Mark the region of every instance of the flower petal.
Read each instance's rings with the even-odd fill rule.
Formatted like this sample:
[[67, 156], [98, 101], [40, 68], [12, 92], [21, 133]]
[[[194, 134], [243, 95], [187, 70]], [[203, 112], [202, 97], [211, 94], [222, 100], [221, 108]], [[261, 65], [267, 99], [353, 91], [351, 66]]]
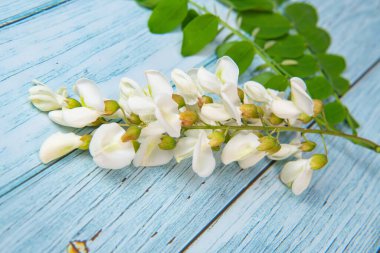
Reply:
[[209, 104], [204, 104], [201, 109], [201, 114], [206, 118], [209, 120], [214, 121], [225, 121], [233, 117], [227, 112], [227, 111], [224, 105], [222, 104], [215, 103], [211, 103]]
[[120, 169], [129, 165], [134, 157], [135, 153], [134, 148], [131, 142], [122, 142], [121, 139], [122, 136], [125, 132], [123, 128], [116, 123], [111, 123], [109, 124], [103, 124], [95, 131], [89, 146], [90, 153], [92, 156], [95, 162], [99, 167], [107, 169]]
[[144, 96], [131, 96], [128, 100], [128, 106], [131, 112], [132, 112], [138, 115], [153, 115], [155, 110], [155, 105], [153, 101], [150, 97]]
[[140, 137], [143, 138], [150, 136], [154, 136], [161, 135], [164, 133], [165, 133], [165, 129], [162, 126], [158, 121], [151, 121], [146, 127], [142, 128], [141, 132]]
[[222, 86], [221, 91], [221, 96], [227, 110], [233, 117], [236, 121], [238, 125], [242, 125], [241, 118], [241, 112], [239, 108], [241, 104], [240, 98], [239, 98], [236, 85], [232, 83], [227, 83]]
[[246, 169], [255, 165], [265, 157], [266, 153], [261, 151], [254, 151], [256, 152], [252, 152], [247, 158], [238, 161], [239, 165], [242, 169]]
[[257, 151], [256, 147], [260, 144], [257, 136], [251, 133], [240, 132], [234, 136], [228, 141], [223, 150], [221, 155], [221, 159], [224, 164], [228, 164], [235, 161], [244, 160], [250, 156]]
[[292, 191], [295, 195], [299, 195], [304, 191], [306, 190], [309, 185], [311, 181], [313, 171], [308, 167], [302, 171], [302, 172], [294, 181], [292, 185]]
[[119, 85], [120, 89], [120, 94], [122, 98], [127, 99], [132, 96], [145, 96], [145, 95], [142, 88], [141, 87], [138, 83], [131, 79], [126, 77], [123, 77], [121, 80]]
[[298, 114], [302, 113], [295, 104], [291, 101], [280, 99], [276, 99], [272, 101], [271, 108], [272, 112], [277, 116], [283, 119], [295, 119], [300, 115]]
[[194, 172], [196, 173], [201, 177], [206, 177], [210, 176], [215, 168], [216, 162], [211, 148], [208, 143], [209, 141], [206, 132], [201, 130], [200, 135], [199, 133], [198, 139], [194, 148], [192, 163], [192, 167]]
[[299, 78], [295, 77], [290, 79], [292, 100], [298, 108], [300, 110], [306, 114], [310, 116], [313, 115], [313, 101], [306, 91], [306, 86], [303, 80]]
[[178, 105], [173, 101], [170, 95], [161, 95], [161, 96], [155, 98], [156, 107], [155, 111], [155, 115], [157, 119], [168, 134], [169, 135], [173, 137], [179, 137], [180, 135], [181, 125], [181, 121], [179, 117]]
[[280, 178], [283, 183], [286, 184], [292, 183], [300, 174], [303, 170], [306, 163], [307, 165], [308, 161], [309, 160], [303, 159], [299, 159], [299, 160], [286, 163], [282, 170], [280, 174]]
[[200, 86], [205, 90], [212, 93], [219, 94], [220, 92], [221, 86], [222, 84], [221, 83], [215, 75], [207, 70], [203, 67], [202, 67], [198, 69], [198, 73], [197, 75], [199, 82]]
[[244, 88], [245, 94], [253, 100], [257, 102], [261, 102], [266, 103], [270, 102], [272, 99], [265, 87], [259, 83], [254, 81], [249, 81], [244, 84]]
[[239, 69], [237, 65], [231, 58], [227, 56], [223, 56], [223, 57], [219, 59], [217, 63], [216, 74], [217, 78], [224, 84], [226, 83], [230, 83], [237, 84], [238, 82], [239, 73]]
[[191, 137], [184, 137], [179, 139], [174, 150], [174, 156], [175, 158], [178, 163], [187, 158], [192, 156], [194, 148], [197, 142], [197, 138]]
[[101, 114], [97, 111], [84, 107], [76, 107], [78, 108], [69, 109], [63, 108], [62, 111], [62, 118], [65, 123], [65, 126], [73, 127], [78, 128], [82, 128], [92, 123], [97, 120], [97, 118], [101, 116]]
[[86, 107], [87, 107], [91, 108], [100, 112], [104, 112], [104, 99], [103, 99], [99, 88], [94, 82], [90, 80], [85, 78], [82, 78], [78, 80], [74, 86], [74, 90], [80, 97], [82, 102], [84, 102]]
[[273, 160], [281, 160], [286, 159], [293, 155], [294, 155], [298, 152], [299, 152], [298, 146], [290, 144], [281, 144], [281, 149], [277, 152], [267, 157]]
[[155, 98], [161, 95], [172, 95], [173, 91], [172, 87], [169, 82], [165, 77], [163, 74], [158, 71], [152, 70], [147, 70], [149, 71], [145, 71], [145, 74], [152, 97]]
[[190, 105], [194, 105], [198, 102], [198, 98], [200, 95], [197, 86], [189, 75], [183, 71], [179, 69], [174, 69], [171, 74], [171, 77], [177, 88], [179, 95], [183, 96], [186, 103], [186, 104]]
[[81, 136], [76, 135], [73, 133], [63, 133], [59, 132], [52, 135], [47, 139], [45, 140], [40, 149], [39, 156], [41, 161], [46, 164], [47, 163], [65, 155], [82, 145]]
[[141, 144], [134, 158], [133, 163], [136, 167], [143, 166], [158, 166], [163, 165], [169, 162], [173, 157], [173, 150], [164, 150], [160, 149], [158, 145], [161, 141], [160, 139], [161, 135], [157, 135], [155, 136], [149, 136], [141, 140]]

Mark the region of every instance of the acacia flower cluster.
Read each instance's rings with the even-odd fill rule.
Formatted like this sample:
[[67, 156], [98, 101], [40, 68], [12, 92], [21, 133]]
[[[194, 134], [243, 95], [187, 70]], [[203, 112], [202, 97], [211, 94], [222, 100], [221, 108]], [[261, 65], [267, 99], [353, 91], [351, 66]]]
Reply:
[[87, 79], [79, 79], [73, 87], [78, 99], [67, 96], [67, 92], [63, 89], [57, 92], [38, 82], [30, 90], [30, 100], [39, 110], [49, 111], [48, 116], [54, 122], [60, 125], [74, 128], [95, 127], [94, 131], [82, 136], [72, 133], [55, 133], [42, 144], [40, 151], [40, 158], [43, 163], [48, 163], [76, 149], [88, 150], [97, 166], [107, 169], [120, 169], [132, 164], [137, 167], [158, 166], [163, 165], [174, 159], [178, 162], [191, 157], [193, 171], [202, 177], [210, 176], [216, 165], [214, 152], [220, 152], [222, 163], [227, 164], [237, 162], [242, 169], [252, 167], [265, 157], [274, 160], [282, 160], [293, 156], [299, 160], [287, 162], [279, 177], [297, 195], [303, 192], [309, 185], [313, 171], [324, 167], [327, 162], [327, 154], [315, 154], [307, 159], [302, 158], [302, 153], [312, 151], [316, 145], [299, 134], [291, 142], [280, 142], [280, 129], [298, 127], [309, 122], [322, 111], [322, 102], [318, 100], [314, 101], [308, 95], [304, 81], [295, 77], [290, 79], [290, 95], [266, 88], [258, 82], [248, 81], [240, 88], [238, 84], [239, 69], [230, 57], [223, 57], [218, 60], [215, 74], [202, 67], [185, 72], [175, 68], [170, 75], [175, 87], [158, 71], [145, 71], [147, 86], [143, 87], [131, 79], [123, 77], [120, 83], [120, 97], [117, 101], [104, 98], [95, 83]]

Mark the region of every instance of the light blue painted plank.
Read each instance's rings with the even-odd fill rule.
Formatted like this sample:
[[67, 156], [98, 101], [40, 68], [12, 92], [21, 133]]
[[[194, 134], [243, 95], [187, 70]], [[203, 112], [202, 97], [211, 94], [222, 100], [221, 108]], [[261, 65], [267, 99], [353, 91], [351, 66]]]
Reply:
[[10, 0], [4, 0], [0, 2], [0, 27], [2, 27], [19, 21], [34, 15], [41, 12], [49, 9], [64, 3], [71, 0], [40, 0], [26, 1], [18, 0], [14, 1]]
[[[329, 149], [330, 162], [324, 170], [314, 172], [310, 188], [303, 195], [296, 197], [278, 179], [279, 172], [284, 163], [279, 163], [272, 167], [229, 208], [188, 248], [187, 252], [318, 252], [376, 252], [380, 246], [380, 189], [379, 185], [380, 177], [380, 155], [341, 139], [327, 138]], [[359, 134], [380, 143], [380, 135], [378, 123], [380, 112], [380, 99], [379, 95], [380, 63], [343, 99], [347, 103], [353, 114], [363, 124]], [[318, 151], [323, 152], [322, 146]]]
[[[3, 153], [2, 160], [9, 158], [6, 174], [1, 179], [6, 187], [15, 185], [35, 165], [34, 177], [23, 185], [1, 199], [1, 245], [40, 250], [62, 249], [71, 239], [89, 239], [100, 229], [104, 229], [92, 246], [100, 251], [108, 252], [118, 245], [119, 252], [128, 249], [146, 251], [151, 249], [178, 250], [209, 222], [231, 199], [255, 177], [266, 163], [261, 163], [257, 170], [239, 171], [236, 166], [221, 168], [203, 184], [201, 179], [195, 177], [187, 164], [165, 168], [139, 169], [129, 168], [123, 171], [113, 172], [96, 169], [88, 156], [77, 152], [49, 168], [39, 165], [36, 154], [40, 142], [55, 130], [44, 117], [35, 112], [25, 100], [28, 85], [25, 81], [39, 76], [58, 87], [59, 83], [72, 82], [84, 73], [100, 82], [106, 94], [115, 95], [116, 90], [107, 88], [115, 85], [124, 72], [128, 71], [128, 75], [142, 80], [142, 69], [159, 68], [165, 72], [177, 65], [187, 68], [205, 59], [208, 53], [183, 61], [178, 55], [180, 34], [157, 36], [149, 35], [146, 29], [136, 35], [145, 25], [147, 13], [142, 11], [130, 17], [119, 0], [107, 7], [113, 18], [100, 11], [105, 8], [101, 1], [89, 4], [82, 1], [81, 5], [71, 4], [63, 9], [65, 15], [55, 12], [40, 17], [27, 27], [7, 29], [8, 39], [15, 37], [21, 54], [15, 54], [10, 43], [7, 51], [12, 59], [2, 74], [7, 87], [0, 91], [7, 105], [14, 105], [21, 110], [14, 115], [11, 107], [2, 106], [4, 119], [11, 119], [11, 124], [5, 125], [8, 134], [13, 133], [13, 138], [8, 137], [5, 148], [13, 147], [13, 152]], [[347, 52], [338, 51], [361, 63], [359, 68], [352, 69], [349, 74], [357, 78], [378, 56], [378, 47], [371, 48], [372, 55], [353, 54], [353, 45], [346, 47]], [[366, 31], [374, 26], [378, 20], [373, 17], [372, 22], [366, 22], [364, 27], [362, 20], [354, 20], [351, 26]], [[26, 54], [23, 43], [42, 44], [35, 53]], [[136, 29], [125, 35], [125, 22], [136, 19]], [[24, 150], [16, 157], [10, 157], [21, 144]], [[53, 24], [53, 29], [44, 32], [46, 20]], [[28, 35], [29, 40], [18, 36], [21, 30]], [[19, 126], [13, 129], [20, 117]], [[19, 143], [11, 144], [16, 137]], [[362, 41], [372, 45], [362, 36]], [[8, 91], [11, 83], [14, 90]], [[156, 51], [158, 47], [163, 47], [161, 51]], [[53, 66], [58, 59], [58, 67]], [[36, 139], [36, 129], [40, 129]], [[4, 44], [12, 42], [5, 40]], [[57, 48], [63, 43], [63, 48]]]

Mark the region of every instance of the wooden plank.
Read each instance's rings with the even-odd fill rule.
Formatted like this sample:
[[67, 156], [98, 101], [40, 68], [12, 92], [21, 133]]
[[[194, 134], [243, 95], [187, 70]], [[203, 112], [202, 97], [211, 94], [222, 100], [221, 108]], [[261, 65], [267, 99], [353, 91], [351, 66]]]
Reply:
[[[140, 9], [128, 9], [132, 3], [116, 1], [106, 6], [100, 1], [88, 3], [83, 1], [65, 6], [24, 24], [0, 31], [8, 36], [3, 41], [8, 57], [1, 58], [1, 62], [9, 61], [0, 75], [5, 85], [0, 88], [2, 103], [1, 117], [7, 124], [1, 126], [2, 133], [7, 132], [7, 139], [0, 155], [2, 162], [7, 157], [6, 166], [1, 167], [3, 192], [14, 189], [0, 199], [0, 245], [12, 250], [26, 250], [50, 251], [63, 248], [72, 239], [88, 239], [102, 229], [92, 246], [98, 251], [108, 252], [117, 247], [118, 251], [147, 251], [151, 250], [172, 251], [179, 250], [239, 193], [268, 163], [262, 162], [256, 170], [239, 171], [235, 165], [228, 167], [219, 167], [216, 173], [205, 181], [193, 175], [187, 162], [181, 165], [146, 169], [127, 168], [121, 171], [110, 171], [100, 170], [95, 167], [88, 155], [77, 152], [49, 167], [38, 164], [36, 153], [40, 142], [56, 129], [47, 121], [45, 116], [37, 113], [25, 100], [28, 80], [37, 77], [57, 87], [63, 82], [70, 83], [84, 74], [100, 82], [105, 93], [111, 95], [115, 90], [107, 87], [114, 87], [123, 72], [142, 81], [142, 69], [157, 68], [166, 72], [175, 66], [187, 68], [204, 60], [210, 51], [200, 56], [189, 58], [184, 61], [178, 55], [180, 33], [162, 36], [149, 35], [145, 27], [147, 13]], [[357, 78], [378, 56], [379, 48], [371, 48], [372, 54], [357, 54], [352, 53], [355, 45], [346, 46], [340, 52], [350, 56], [349, 61], [356, 61], [360, 67], [351, 69], [348, 73], [351, 78]], [[376, 16], [362, 17], [351, 20], [350, 26], [367, 34], [377, 22]], [[39, 46], [35, 52], [29, 52], [23, 46], [29, 43]], [[126, 28], [125, 23], [130, 21], [133, 28], [125, 34]], [[360, 37], [362, 43], [372, 45], [368, 38]], [[332, 18], [330, 25], [342, 29], [333, 22], [341, 19]], [[52, 28], [46, 31], [46, 22], [52, 23]], [[19, 153], [15, 152], [21, 145], [24, 149]], [[342, 13], [341, 17], [347, 17], [351, 13]], [[13, 189], [23, 181], [23, 186]], [[24, 32], [25, 37], [19, 36], [20, 32]]]
[[[380, 188], [378, 183], [380, 179], [380, 155], [362, 148], [344, 140], [328, 138], [330, 163], [325, 169], [314, 173], [310, 188], [303, 195], [296, 197], [278, 180], [278, 175], [284, 163], [279, 163], [271, 168], [232, 205], [188, 248], [187, 252], [266, 252], [376, 252], [380, 246], [379, 238], [380, 224]], [[364, 77], [344, 99], [355, 117], [363, 123], [359, 133], [380, 143], [380, 137], [378, 123], [380, 97], [378, 96], [380, 89], [378, 82], [380, 75], [380, 63], [369, 74]], [[321, 146], [318, 152], [323, 152]]]
[[19, 1], [5, 0], [0, 2], [0, 27], [8, 26], [9, 25], [20, 21], [52, 8], [62, 4], [71, 1], [69, 0], [43, 0], [23, 1]]

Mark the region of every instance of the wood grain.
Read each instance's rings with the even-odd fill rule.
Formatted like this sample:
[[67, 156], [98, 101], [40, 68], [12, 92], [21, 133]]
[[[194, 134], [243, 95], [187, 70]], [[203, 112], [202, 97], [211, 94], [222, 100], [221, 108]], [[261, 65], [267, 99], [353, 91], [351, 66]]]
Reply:
[[[380, 246], [379, 238], [380, 224], [380, 189], [379, 185], [380, 175], [380, 156], [372, 151], [367, 150], [341, 139], [328, 138], [330, 162], [326, 168], [314, 173], [310, 188], [303, 195], [296, 197], [279, 181], [278, 175], [284, 163], [279, 163], [272, 167], [232, 205], [188, 248], [187, 252], [253, 252], [319, 252], [376, 252]], [[380, 92], [378, 81], [380, 77], [380, 64], [377, 64], [344, 99], [353, 114], [360, 122], [364, 122], [359, 134], [380, 142], [378, 119], [375, 115], [380, 115], [380, 97], [372, 94]], [[317, 152], [322, 152], [324, 148], [320, 147]]]
[[[47, 166], [39, 164], [37, 154], [40, 143], [59, 128], [50, 123], [46, 116], [33, 108], [27, 101], [27, 92], [31, 79], [38, 78], [56, 89], [64, 83], [71, 84], [79, 77], [86, 76], [99, 82], [104, 93], [110, 97], [116, 97], [118, 79], [125, 74], [143, 83], [143, 69], [156, 68], [167, 74], [174, 67], [189, 68], [197, 64], [204, 64], [213, 59], [211, 46], [197, 56], [184, 59], [179, 56], [181, 34], [177, 32], [162, 36], [151, 35], [145, 27], [149, 12], [138, 7], [132, 2], [118, 0], [110, 2], [77, 0], [60, 6], [33, 18], [1, 29], [0, 43], [3, 52], [0, 56], [0, 103], [1, 135], [4, 139], [0, 144], [0, 223], [0, 246], [14, 252], [27, 251], [59, 252], [72, 240], [86, 240], [98, 234], [97, 239], [89, 246], [97, 252], [179, 251], [238, 195], [269, 163], [265, 160], [252, 170], [242, 171], [235, 165], [226, 167], [218, 166], [215, 174], [206, 180], [196, 177], [190, 168], [189, 161], [178, 165], [172, 163], [168, 166], [148, 169], [131, 167], [120, 171], [110, 171], [97, 169], [87, 154], [75, 152], [65, 158]], [[326, 1], [315, 1], [323, 14], [321, 24], [334, 34], [332, 51], [347, 55], [349, 67], [346, 75], [353, 81], [363, 74], [380, 55], [380, 49], [376, 42], [379, 37], [373, 33], [379, 23], [375, 6], [369, 1], [365, 4], [353, 0], [342, 3], [333, 3]], [[358, 11], [359, 15], [352, 15], [352, 8]], [[349, 27], [352, 33], [346, 34]]]

